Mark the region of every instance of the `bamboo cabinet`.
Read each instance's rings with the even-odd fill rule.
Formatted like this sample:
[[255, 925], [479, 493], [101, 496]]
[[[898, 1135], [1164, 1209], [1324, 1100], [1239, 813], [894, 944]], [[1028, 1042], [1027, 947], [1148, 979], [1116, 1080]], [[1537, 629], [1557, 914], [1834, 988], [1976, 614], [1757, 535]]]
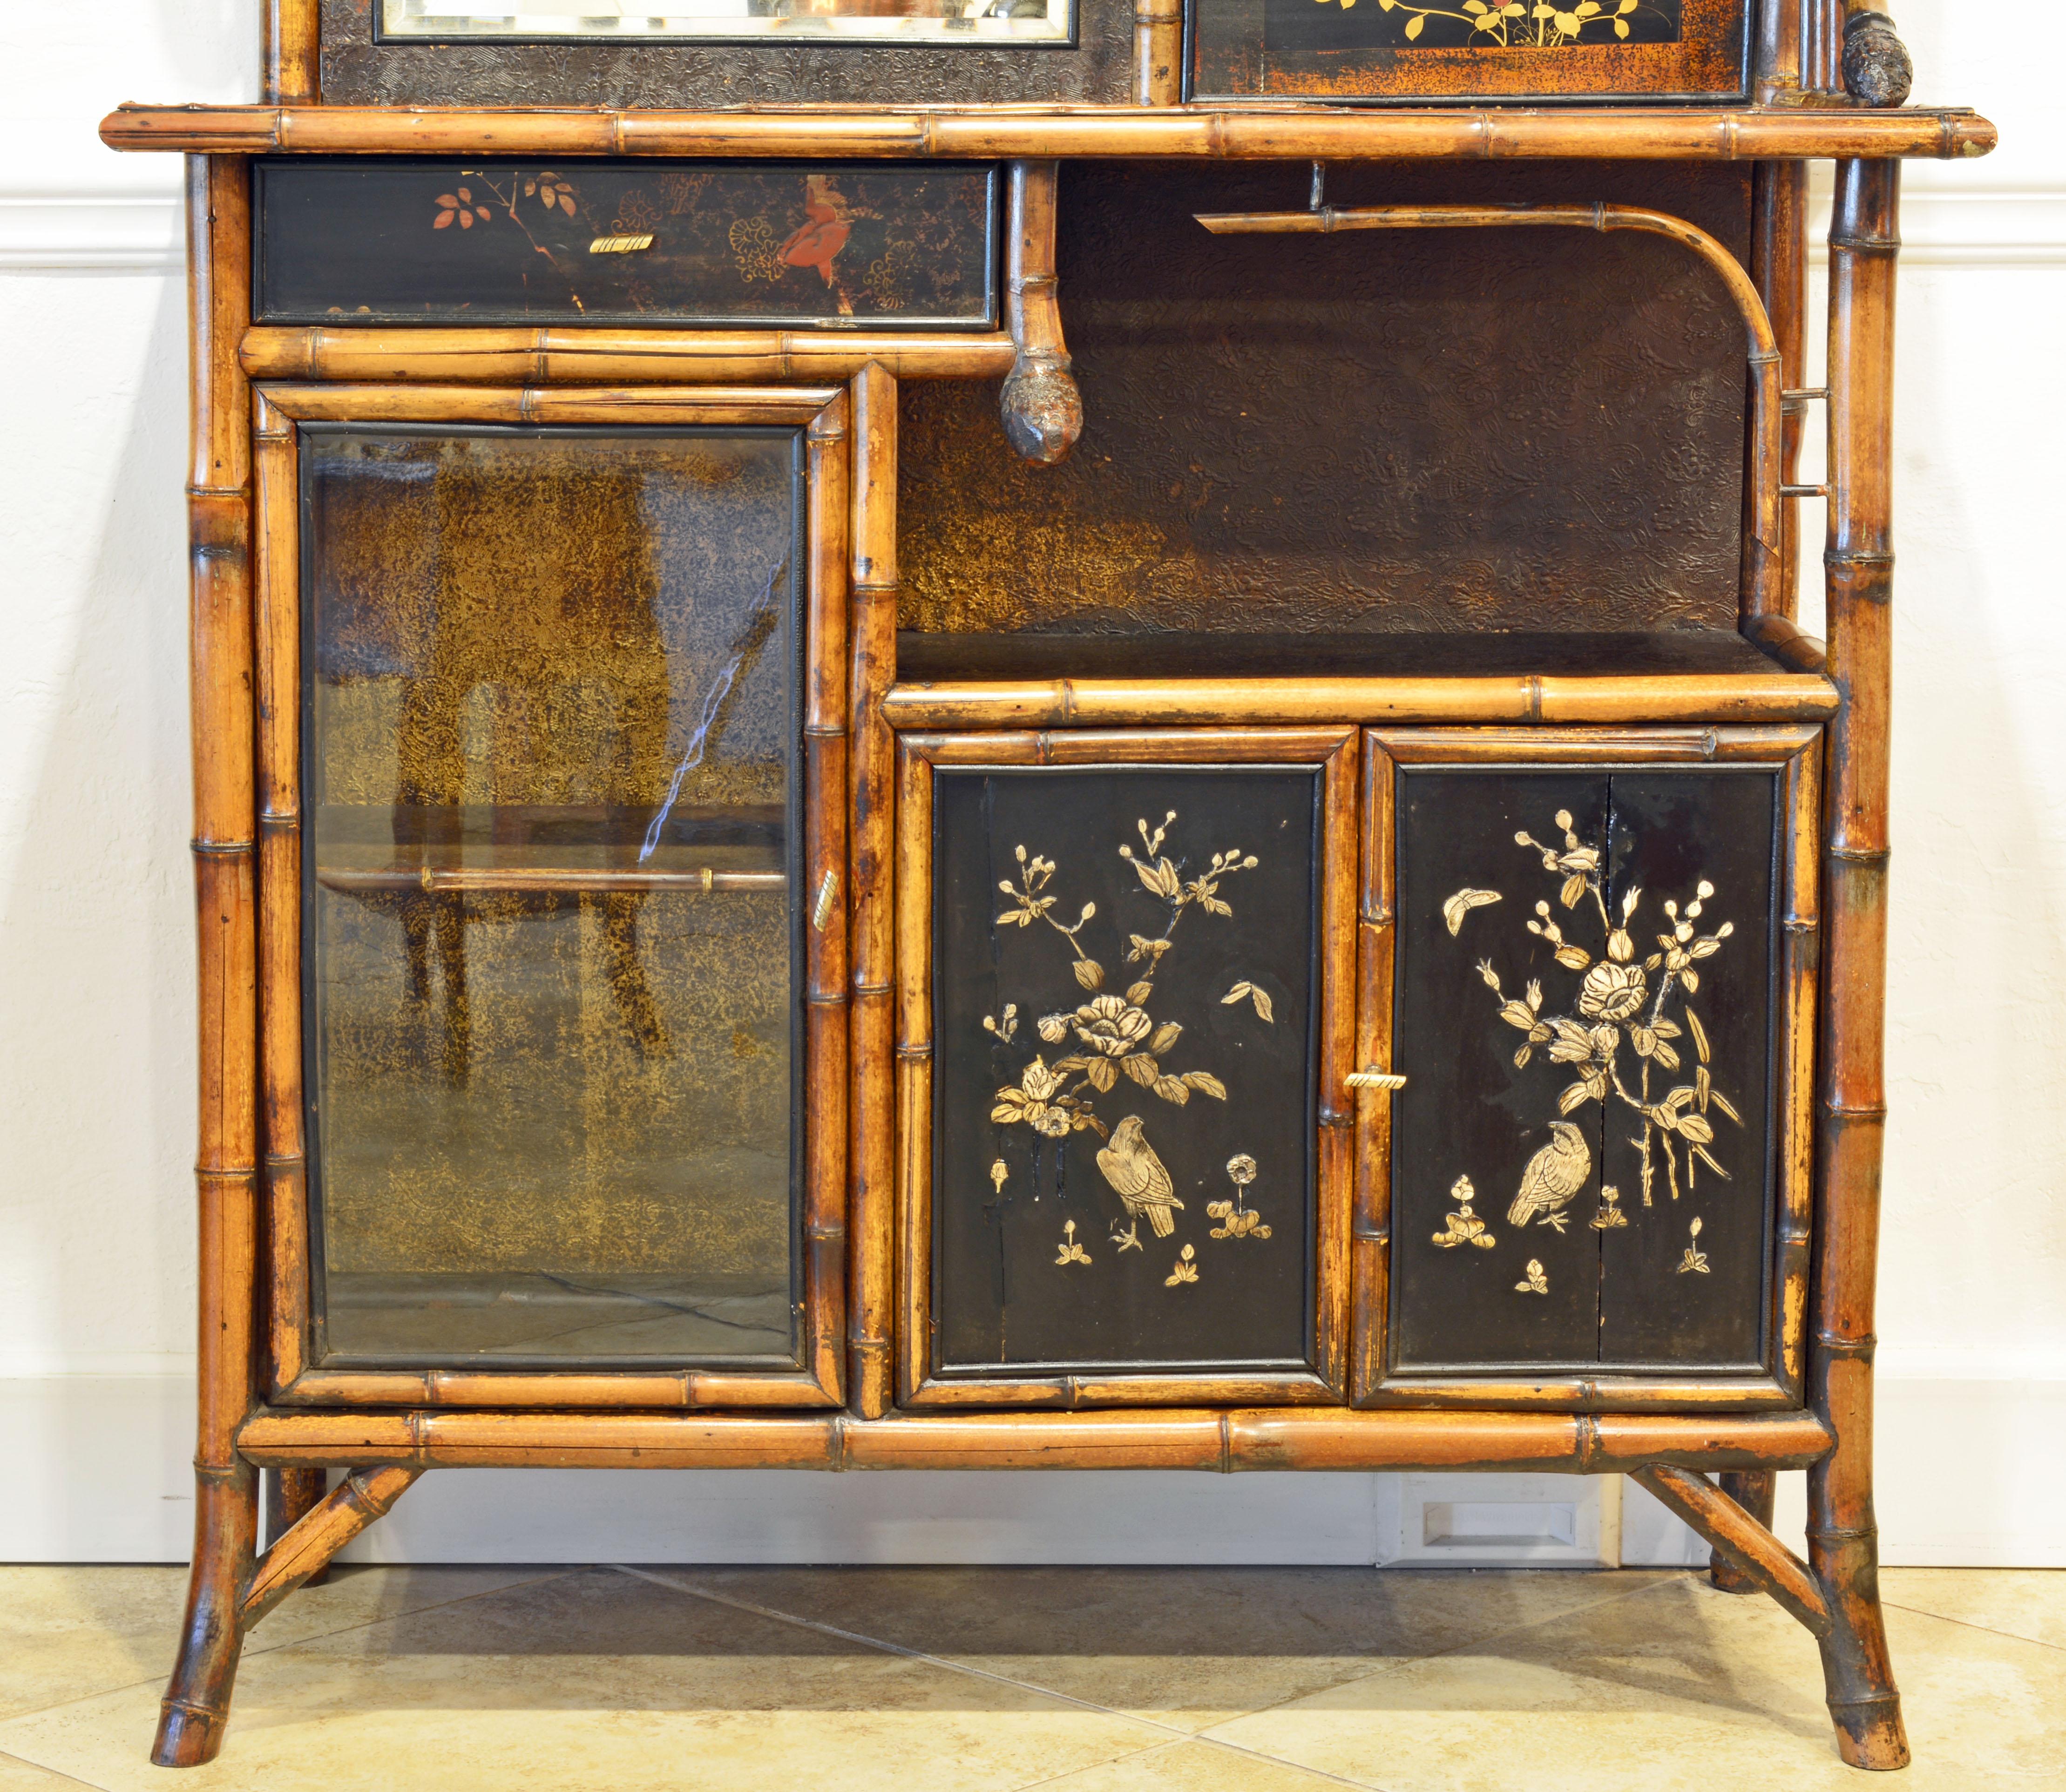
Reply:
[[[268, 9], [264, 104], [118, 111], [107, 142], [187, 154], [192, 348], [192, 660], [201, 1033], [199, 1511], [188, 1623], [153, 1759], [212, 1759], [247, 1632], [431, 1469], [510, 1466], [1460, 1470], [1629, 1473], [1712, 1543], [1718, 1585], [1771, 1595], [1820, 1640], [1840, 1751], [1861, 1768], [1908, 1759], [1875, 1587], [1871, 1416], [1887, 836], [1890, 375], [1900, 159], [1984, 154], [1985, 119], [1905, 107], [1907, 58], [1885, 15], [1832, 0], [1663, 0], [1540, 22], [1413, 5], [1297, 14], [1243, 0], [814, 10], [808, 48], [769, 49], [800, 6], [715, 23], [688, 3], [606, 46], [593, 21], [383, 3], [330, 22], [286, 0]], [[1806, 167], [1833, 160], [1827, 390], [1805, 389]], [[1825, 504], [1827, 646], [1797, 625], [1798, 548]], [[1773, 1477], [1809, 1476], [1807, 1559], [1771, 1534]], [[1827, 485], [1796, 471], [1825, 408]]]

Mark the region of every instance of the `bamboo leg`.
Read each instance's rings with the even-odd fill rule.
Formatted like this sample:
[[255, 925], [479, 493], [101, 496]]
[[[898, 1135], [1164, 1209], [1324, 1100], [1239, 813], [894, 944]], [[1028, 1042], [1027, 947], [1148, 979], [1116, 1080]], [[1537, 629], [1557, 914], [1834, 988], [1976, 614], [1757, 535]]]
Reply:
[[[1724, 1473], [1720, 1478], [1720, 1489], [1760, 1526], [1768, 1531], [1772, 1524], [1775, 1504], [1776, 1475], [1769, 1472]], [[1719, 1549], [1712, 1553], [1710, 1572], [1712, 1584], [1719, 1591], [1737, 1594], [1756, 1593], [1763, 1588]]]
[[1007, 321], [1018, 354], [1001, 393], [1001, 413], [1007, 439], [1021, 457], [1038, 466], [1055, 465], [1067, 457], [1083, 431], [1084, 412], [1063, 333], [1057, 296], [1055, 245], [1057, 162], [1015, 160], [1010, 166], [1007, 231]]
[[1825, 800], [1827, 941], [1810, 1399], [1837, 1439], [1833, 1454], [1809, 1470], [1810, 1566], [1826, 1591], [1833, 1625], [1821, 1644], [1829, 1701], [1844, 1760], [1861, 1768], [1898, 1769], [1910, 1759], [1878, 1600], [1872, 1475], [1874, 1321], [1884, 1121], [1883, 1003], [1888, 848], [1888, 727], [1892, 568], [1890, 488], [1893, 319], [1898, 237], [1898, 163], [1849, 160], [1838, 164], [1829, 259], [1829, 525], [1825, 559], [1830, 674], [1845, 698], [1832, 726]]
[[252, 1408], [257, 1373], [257, 1017], [249, 393], [235, 361], [237, 342], [249, 322], [248, 172], [241, 159], [193, 157], [187, 164], [193, 451], [189, 485], [200, 1086], [197, 1164], [199, 1335], [196, 1535], [185, 1625], [152, 1756], [160, 1766], [198, 1766], [219, 1751], [245, 1628], [239, 1594], [255, 1557], [258, 1514], [257, 1471], [236, 1449], [237, 1430]]

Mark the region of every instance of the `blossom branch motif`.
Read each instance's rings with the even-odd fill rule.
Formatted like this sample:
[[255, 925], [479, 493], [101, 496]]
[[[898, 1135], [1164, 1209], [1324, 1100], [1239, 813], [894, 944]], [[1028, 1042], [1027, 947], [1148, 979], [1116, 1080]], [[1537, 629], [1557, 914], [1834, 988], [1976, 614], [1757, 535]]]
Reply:
[[[1409, 42], [1419, 40], [1430, 18], [1452, 20], [1470, 26], [1468, 44], [1481, 47], [1480, 38], [1501, 48], [1560, 48], [1586, 41], [1583, 34], [1594, 26], [1609, 28], [1614, 39], [1627, 40], [1631, 34], [1631, 17], [1643, 6], [1643, 0], [1580, 0], [1562, 6], [1540, 0], [1530, 7], [1520, 0], [1460, 0], [1460, 9], [1417, 3], [1417, 0], [1377, 0], [1381, 11], [1404, 14], [1403, 36]], [[1339, 0], [1344, 13], [1354, 6], [1358, 0]], [[1677, 18], [1667, 14], [1675, 30]]]
[[[546, 212], [560, 212], [570, 217], [577, 214], [578, 194], [573, 184], [550, 170], [527, 179], [517, 170], [512, 170], [506, 184], [500, 184], [484, 169], [461, 169], [463, 180], [477, 184], [532, 245], [569, 284], [569, 298], [577, 310], [585, 309], [572, 287], [572, 273], [550, 248], [533, 233], [519, 208], [519, 198], [536, 199]], [[458, 184], [450, 192], [437, 194], [431, 228], [444, 230], [456, 224], [464, 230], [490, 222], [495, 213], [476, 198], [472, 184]]]
[[[1538, 1050], [1554, 1064], [1570, 1065], [1575, 1079], [1558, 1097], [1558, 1113], [1567, 1118], [1592, 1100], [1632, 1112], [1642, 1126], [1629, 1142], [1640, 1150], [1642, 1203], [1650, 1207], [1659, 1163], [1674, 1201], [1693, 1188], [1702, 1164], [1726, 1181], [1729, 1174], [1708, 1148], [1715, 1142], [1714, 1110], [1740, 1126], [1742, 1115], [1712, 1081], [1709, 1036], [1691, 999], [1700, 989], [1699, 965], [1716, 954], [1735, 929], [1728, 920], [1703, 933], [1698, 924], [1716, 888], [1702, 878], [1691, 900], [1663, 902], [1664, 930], [1653, 935], [1658, 949], [1639, 961], [1631, 928], [1644, 892], [1631, 887], [1613, 908], [1606, 900], [1602, 848], [1580, 842], [1568, 810], [1555, 815], [1563, 844], [1545, 843], [1522, 830], [1514, 843], [1539, 855], [1543, 870], [1560, 880], [1555, 904], [1538, 900], [1526, 928], [1549, 946], [1556, 965], [1582, 976], [1572, 1013], [1547, 1013], [1541, 980], [1530, 980], [1519, 997], [1509, 997], [1491, 961], [1480, 960], [1477, 973], [1500, 1001], [1497, 1017], [1525, 1036], [1513, 1057], [1516, 1069], [1525, 1068]], [[1581, 914], [1597, 916], [1602, 942], [1597, 952], [1566, 935]], [[1653, 1075], [1683, 1075], [1682, 1040], [1689, 1040], [1695, 1061], [1691, 1079], [1654, 1094]]]

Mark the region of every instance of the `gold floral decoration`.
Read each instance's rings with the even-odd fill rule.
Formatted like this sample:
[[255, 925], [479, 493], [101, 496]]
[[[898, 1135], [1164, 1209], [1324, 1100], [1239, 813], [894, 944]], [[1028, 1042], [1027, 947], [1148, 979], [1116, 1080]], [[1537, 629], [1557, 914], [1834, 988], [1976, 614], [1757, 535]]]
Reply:
[[[1628, 16], [1636, 12], [1643, 0], [1580, 0], [1575, 5], [1561, 6], [1539, 1], [1530, 7], [1519, 0], [1460, 0], [1460, 9], [1418, 4], [1413, 0], [1377, 0], [1381, 11], [1406, 14], [1403, 34], [1408, 42], [1419, 39], [1429, 18], [1452, 19], [1471, 26], [1470, 42], [1476, 45], [1481, 38], [1501, 48], [1559, 48], [1584, 41], [1586, 31], [1595, 26], [1610, 28], [1614, 38], [1626, 40], [1631, 35]], [[1339, 0], [1344, 12], [1354, 6], [1358, 0]]]
[[1165, 1280], [1165, 1285], [1170, 1287], [1197, 1283], [1199, 1277], [1193, 1246], [1188, 1244], [1183, 1246], [1172, 1272]]
[[1208, 1203], [1207, 1216], [1222, 1223], [1209, 1234], [1213, 1240], [1251, 1237], [1262, 1241], [1271, 1237], [1271, 1227], [1262, 1223], [1260, 1213], [1247, 1207], [1245, 1190], [1255, 1181], [1258, 1171], [1253, 1158], [1244, 1152], [1229, 1159], [1225, 1167], [1236, 1191], [1234, 1199]]
[[759, 279], [773, 283], [782, 278], [784, 269], [773, 227], [766, 216], [735, 219], [728, 229], [727, 241], [735, 259], [742, 281], [749, 283]]
[[1707, 1274], [1711, 1272], [1707, 1255], [1697, 1249], [1697, 1240], [1703, 1228], [1703, 1221], [1696, 1216], [1691, 1223], [1689, 1230], [1691, 1240], [1677, 1268], [1677, 1272]]
[[1092, 1260], [1082, 1244], [1075, 1240], [1076, 1223], [1072, 1220], [1067, 1220], [1064, 1226], [1064, 1238], [1055, 1260], [1058, 1266], [1077, 1264], [1089, 1265]]
[[1530, 1259], [1527, 1263], [1523, 1280], [1513, 1285], [1517, 1292], [1547, 1296], [1548, 1283], [1543, 1264], [1537, 1260]]
[[1620, 1191], [1615, 1185], [1606, 1185], [1601, 1189], [1602, 1204], [1589, 1224], [1593, 1229], [1602, 1231], [1627, 1227], [1628, 1222], [1626, 1214], [1619, 1206]]
[[[1569, 936], [1549, 900], [1538, 900], [1525, 926], [1549, 947], [1555, 964], [1580, 976], [1572, 1013], [1547, 1013], [1541, 982], [1531, 980], [1519, 997], [1509, 997], [1491, 961], [1480, 961], [1478, 974], [1500, 1001], [1499, 1018], [1525, 1036], [1513, 1058], [1517, 1069], [1525, 1068], [1539, 1049], [1552, 1063], [1571, 1066], [1574, 1079], [1558, 1095], [1558, 1112], [1569, 1117], [1590, 1101], [1622, 1106], [1639, 1118], [1643, 1203], [1651, 1207], [1659, 1159], [1674, 1200], [1695, 1186], [1699, 1166], [1726, 1179], [1728, 1173], [1708, 1148], [1715, 1142], [1714, 1110], [1740, 1126], [1741, 1114], [1712, 1080], [1710, 1038], [1691, 1000], [1700, 988], [1699, 965], [1718, 953], [1735, 929], [1728, 920], [1706, 932], [1698, 924], [1716, 888], [1702, 878], [1691, 900], [1663, 902], [1664, 930], [1653, 935], [1658, 949], [1639, 961], [1631, 928], [1644, 892], [1631, 887], [1611, 912], [1606, 896], [1601, 848], [1580, 842], [1568, 810], [1556, 815], [1563, 845], [1541, 843], [1524, 830], [1514, 842], [1539, 856], [1543, 868], [1559, 880], [1556, 903], [1576, 924], [1578, 914], [1596, 915], [1602, 941], [1595, 950]], [[1539, 1154], [1529, 1174], [1543, 1168], [1559, 1199], [1541, 1208], [1545, 1218], [1576, 1190], [1561, 1187], [1577, 1164], [1578, 1148], [1550, 1124], [1561, 1146], [1562, 1166]], [[1684, 1074], [1679, 1039], [1689, 1038], [1696, 1061], [1691, 1079], [1656, 1090], [1655, 1077]], [[1578, 1183], [1590, 1172], [1589, 1152]]]
[[1472, 1205], [1477, 1193], [1468, 1175], [1460, 1176], [1450, 1189], [1451, 1198], [1458, 1203], [1458, 1210], [1446, 1216], [1446, 1231], [1432, 1235], [1432, 1243], [1445, 1249], [1468, 1244], [1481, 1249], [1492, 1249], [1497, 1240], [1486, 1228], [1485, 1220], [1474, 1214]]

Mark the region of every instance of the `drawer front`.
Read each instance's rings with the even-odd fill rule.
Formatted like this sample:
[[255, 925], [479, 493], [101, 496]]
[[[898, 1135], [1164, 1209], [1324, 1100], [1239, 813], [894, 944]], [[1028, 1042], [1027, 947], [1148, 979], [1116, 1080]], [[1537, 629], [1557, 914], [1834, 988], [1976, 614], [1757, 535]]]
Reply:
[[995, 324], [996, 174], [992, 164], [480, 161], [273, 157], [257, 162], [254, 316], [272, 324], [560, 323], [982, 330]]
[[1320, 1123], [1327, 1017], [1347, 995], [1347, 901], [1331, 933], [1327, 924], [1330, 833], [1343, 871], [1351, 856], [1345, 790], [1331, 823], [1328, 763], [937, 764], [930, 776], [930, 951], [931, 1114], [907, 1113], [907, 1127], [930, 1127], [931, 1171], [909, 1217], [930, 1292], [924, 1342], [907, 1378], [920, 1398], [1039, 1400], [1067, 1384], [1071, 1398], [1205, 1397], [1236, 1383], [1247, 1398], [1325, 1394], [1338, 1300], [1345, 1186]]
[[1392, 1381], [1566, 1373], [1579, 1381], [1690, 1374], [1752, 1379], [1784, 1373], [1775, 1330], [1784, 1239], [1805, 1249], [1805, 1182], [1793, 1173], [1805, 1143], [1805, 1020], [1793, 1001], [1812, 961], [1789, 963], [1789, 940], [1813, 911], [1800, 901], [1793, 839], [1805, 788], [1801, 755], [1721, 763], [1557, 763], [1546, 746], [1533, 763], [1392, 762], [1389, 767], [1394, 945], [1390, 1023], [1392, 1066], [1408, 1081], [1390, 1102], [1388, 1167], [1392, 1264], [1387, 1370]]

